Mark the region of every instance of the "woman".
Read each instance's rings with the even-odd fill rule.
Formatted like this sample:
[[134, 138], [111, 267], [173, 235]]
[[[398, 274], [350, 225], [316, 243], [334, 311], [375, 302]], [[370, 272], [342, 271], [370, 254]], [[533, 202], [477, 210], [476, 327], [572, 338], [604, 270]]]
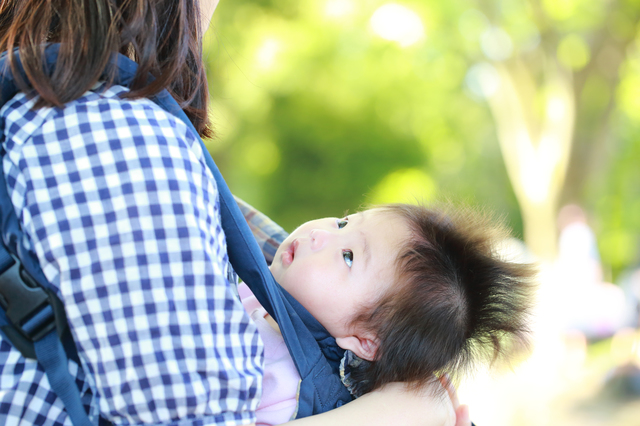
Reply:
[[[260, 395], [262, 347], [255, 328], [231, 289], [225, 237], [221, 229], [217, 186], [205, 163], [197, 139], [185, 124], [146, 98], [168, 88], [202, 137], [211, 134], [206, 111], [208, 94], [201, 54], [201, 40], [218, 0], [122, 0], [3, 0], [0, 11], [0, 42], [13, 68], [18, 69], [11, 49], [17, 48], [28, 81], [19, 81], [22, 91], [0, 109], [3, 128], [3, 164], [8, 190], [25, 236], [23, 247], [38, 258], [43, 271], [64, 304], [83, 368], [70, 361], [69, 370], [73, 374], [91, 418], [118, 424], [251, 424]], [[7, 341], [0, 339], [0, 420], [4, 424], [69, 424], [66, 412], [36, 361], [24, 359]], [[453, 423], [452, 405], [408, 390], [398, 383], [327, 414], [297, 421], [324, 424], [335, 420], [380, 425], [400, 414], [410, 423], [419, 424], [428, 415], [427, 424]], [[129, 90], [110, 83], [115, 76], [108, 66], [112, 54], [120, 52], [139, 64]], [[55, 69], [44, 65], [45, 43], [60, 43]]]

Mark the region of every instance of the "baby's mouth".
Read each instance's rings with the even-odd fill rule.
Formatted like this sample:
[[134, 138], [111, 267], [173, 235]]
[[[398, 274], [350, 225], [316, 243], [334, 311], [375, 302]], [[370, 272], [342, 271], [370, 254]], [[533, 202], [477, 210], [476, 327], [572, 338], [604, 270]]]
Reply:
[[282, 254], [281, 259], [284, 266], [289, 266], [293, 261], [295, 256], [295, 252], [297, 248], [298, 244], [298, 242], [296, 238]]

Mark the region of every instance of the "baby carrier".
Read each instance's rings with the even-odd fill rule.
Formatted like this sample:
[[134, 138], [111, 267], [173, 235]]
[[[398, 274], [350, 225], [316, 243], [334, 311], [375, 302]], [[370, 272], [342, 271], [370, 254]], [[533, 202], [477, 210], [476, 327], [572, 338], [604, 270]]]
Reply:
[[[75, 426], [91, 424], [80, 399], [80, 394], [73, 378], [68, 371], [68, 359], [78, 360], [78, 355], [68, 327], [63, 306], [45, 277], [36, 258], [24, 248], [22, 242], [23, 234], [8, 193], [1, 161], [0, 162], [0, 279], [0, 333], [27, 358], [37, 359], [45, 371], [52, 389], [64, 403], [69, 417]], [[328, 411], [350, 401], [352, 397], [339, 378], [339, 365], [343, 352], [323, 326], [301, 305], [276, 283], [268, 268], [263, 255], [221, 174], [200, 139], [207, 164], [216, 180], [220, 199], [222, 224], [226, 237], [230, 262], [240, 278], [250, 287], [258, 300], [276, 320], [301, 378], [297, 418]], [[123, 55], [114, 55], [104, 76], [115, 76], [112, 83], [128, 87], [133, 79], [137, 64]], [[0, 108], [19, 92], [15, 76], [11, 73], [6, 52], [0, 58]], [[152, 99], [157, 105], [185, 122], [197, 137], [197, 132], [178, 104], [167, 92], [163, 91]], [[51, 44], [46, 49], [46, 70], [54, 70], [60, 45]], [[23, 81], [27, 81], [16, 52], [16, 59]]]

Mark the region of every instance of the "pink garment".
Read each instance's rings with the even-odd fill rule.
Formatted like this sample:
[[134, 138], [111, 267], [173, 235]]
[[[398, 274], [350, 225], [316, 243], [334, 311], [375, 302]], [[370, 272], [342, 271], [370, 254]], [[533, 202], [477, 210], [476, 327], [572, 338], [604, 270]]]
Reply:
[[273, 329], [265, 317], [269, 314], [260, 304], [246, 284], [242, 283], [237, 287], [240, 297], [245, 309], [256, 325], [264, 344], [264, 372], [262, 397], [257, 412], [257, 420], [256, 425], [265, 426], [278, 425], [290, 421], [296, 412], [298, 391], [300, 377], [295, 366], [280, 332]]

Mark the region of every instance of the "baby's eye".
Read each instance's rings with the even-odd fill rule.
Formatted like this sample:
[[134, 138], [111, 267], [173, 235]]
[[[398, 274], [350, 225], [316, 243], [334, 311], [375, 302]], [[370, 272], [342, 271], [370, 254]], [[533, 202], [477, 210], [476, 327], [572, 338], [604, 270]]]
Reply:
[[353, 254], [351, 250], [350, 250], [347, 249], [342, 251], [342, 254], [346, 264], [350, 268], [352, 267], [353, 259]]
[[342, 219], [337, 219], [337, 222], [336, 220], [339, 229], [341, 229], [345, 227], [348, 223], [349, 219], [350, 218], [346, 217]]

